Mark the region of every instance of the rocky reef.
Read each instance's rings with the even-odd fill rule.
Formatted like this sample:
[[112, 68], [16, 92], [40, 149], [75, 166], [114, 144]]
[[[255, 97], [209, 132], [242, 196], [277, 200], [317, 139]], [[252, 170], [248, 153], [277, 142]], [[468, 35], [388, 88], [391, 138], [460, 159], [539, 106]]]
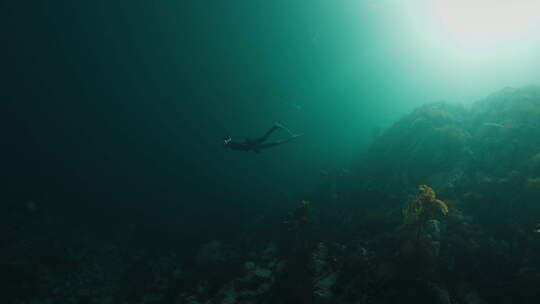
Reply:
[[540, 203], [540, 87], [517, 88], [506, 88], [468, 107], [441, 102], [423, 105], [380, 132], [366, 153], [358, 157], [355, 167], [333, 170], [322, 175], [320, 186], [309, 194], [289, 202], [289, 214], [279, 209], [228, 238], [216, 239], [205, 237], [195, 240], [178, 240], [178, 244], [169, 248], [137, 248], [122, 243], [133, 230], [118, 232], [118, 238], [107, 242], [92, 239], [87, 231], [73, 229], [72, 241], [58, 241], [48, 227], [57, 219], [40, 211], [39, 204], [32, 201], [14, 201], [6, 205], [3, 221], [6, 225], [5, 249], [1, 254], [7, 267], [2, 276], [7, 283], [6, 303], [24, 304], [53, 303], [224, 303], [339, 303], [431, 303], [452, 304], [540, 303]]

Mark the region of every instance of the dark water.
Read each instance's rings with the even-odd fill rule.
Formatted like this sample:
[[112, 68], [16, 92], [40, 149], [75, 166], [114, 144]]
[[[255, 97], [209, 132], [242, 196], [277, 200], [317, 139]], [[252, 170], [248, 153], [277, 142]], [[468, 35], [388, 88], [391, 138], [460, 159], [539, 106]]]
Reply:
[[[537, 86], [538, 60], [532, 55], [539, 45], [532, 37], [526, 46], [481, 60], [477, 55], [438, 58], [437, 47], [422, 45], [408, 32], [392, 32], [401, 25], [395, 6], [372, 7], [373, 2], [281, 1], [253, 1], [241, 3], [222, 1], [177, 1], [118, 3], [97, 0], [88, 3], [35, 1], [0, 5], [5, 14], [3, 113], [3, 223], [2, 278], [4, 303], [409, 303], [537, 303], [540, 299], [540, 245], [538, 196], [540, 187], [540, 92]], [[222, 137], [229, 134], [236, 141], [260, 136], [277, 121], [302, 136], [292, 142], [257, 153], [228, 150], [222, 146]], [[418, 190], [425, 183], [435, 191], [436, 198]], [[287, 138], [288, 133], [278, 129], [271, 139]]]

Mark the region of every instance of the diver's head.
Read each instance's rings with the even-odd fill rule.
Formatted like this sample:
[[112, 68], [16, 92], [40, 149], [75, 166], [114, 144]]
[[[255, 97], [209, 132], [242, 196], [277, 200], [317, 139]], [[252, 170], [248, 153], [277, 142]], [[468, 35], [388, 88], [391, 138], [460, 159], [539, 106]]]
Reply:
[[230, 143], [232, 139], [231, 137], [227, 135], [227, 137], [226, 135], [223, 139], [223, 146], [225, 147], [229, 146]]

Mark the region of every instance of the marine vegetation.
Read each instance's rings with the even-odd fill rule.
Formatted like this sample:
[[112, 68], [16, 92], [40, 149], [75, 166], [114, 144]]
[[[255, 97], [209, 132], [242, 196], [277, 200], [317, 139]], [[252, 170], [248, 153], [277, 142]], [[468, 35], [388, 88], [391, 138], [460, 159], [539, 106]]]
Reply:
[[423, 256], [422, 261], [427, 259], [434, 260], [439, 254], [440, 244], [441, 224], [438, 218], [447, 214], [449, 210], [446, 203], [436, 198], [436, 193], [432, 188], [426, 185], [420, 185], [418, 189], [419, 193], [417, 197], [406, 206], [403, 211], [404, 219], [404, 231], [408, 233], [401, 242], [400, 251], [402, 255], [408, 257]]
[[289, 214], [288, 219], [284, 222], [289, 225], [289, 230], [297, 230], [305, 228], [312, 222], [309, 215], [309, 208], [310, 202], [306, 200], [302, 200], [300, 204]]
[[436, 218], [441, 215], [446, 215], [449, 210], [447, 204], [443, 201], [436, 199], [436, 194], [433, 189], [426, 185], [420, 185], [418, 189], [420, 193], [417, 197], [404, 208], [403, 212], [405, 225], [411, 225], [424, 223], [429, 220]]
[[[366, 150], [354, 157], [351, 167], [327, 170], [316, 176], [320, 168], [307, 171], [321, 180], [311, 191], [292, 189], [286, 196], [269, 185], [268, 192], [238, 193], [196, 211], [203, 217], [179, 222], [175, 214], [170, 222], [130, 216], [123, 207], [103, 219], [97, 232], [92, 229], [103, 208], [92, 208], [96, 213], [71, 213], [72, 200], [55, 202], [50, 198], [33, 198], [39, 194], [8, 194], [0, 220], [5, 225], [1, 257], [5, 269], [0, 276], [7, 283], [1, 303], [224, 303], [233, 304], [246, 303], [385, 304], [392, 303], [475, 304], [540, 303], [540, 203], [540, 91], [540, 87], [503, 90], [466, 108], [447, 103], [428, 104], [403, 117], [379, 135]], [[212, 206], [228, 212], [207, 212]]]

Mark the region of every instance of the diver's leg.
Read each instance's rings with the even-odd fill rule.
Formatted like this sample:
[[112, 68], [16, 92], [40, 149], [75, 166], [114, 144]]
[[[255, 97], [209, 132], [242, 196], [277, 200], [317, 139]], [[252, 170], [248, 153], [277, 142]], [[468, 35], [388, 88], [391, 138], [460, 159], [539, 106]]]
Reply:
[[253, 143], [257, 144], [261, 144], [267, 140], [273, 132], [277, 130], [277, 129], [281, 129], [285, 130], [289, 134], [291, 138], [287, 140], [285, 141], [287, 141], [294, 138], [300, 136], [296, 134], [294, 134], [287, 128], [281, 124], [276, 122], [262, 137], [252, 140]]
[[254, 143], [260, 144], [266, 141], [275, 130], [282, 128], [278, 125], [275, 125], [267, 131], [263, 136], [253, 140]]
[[302, 136], [302, 134], [295, 134], [297, 135], [293, 135], [286, 139], [276, 141], [268, 143], [265, 143], [257, 145], [257, 150], [260, 150], [280, 145], [288, 142], [298, 137]]

